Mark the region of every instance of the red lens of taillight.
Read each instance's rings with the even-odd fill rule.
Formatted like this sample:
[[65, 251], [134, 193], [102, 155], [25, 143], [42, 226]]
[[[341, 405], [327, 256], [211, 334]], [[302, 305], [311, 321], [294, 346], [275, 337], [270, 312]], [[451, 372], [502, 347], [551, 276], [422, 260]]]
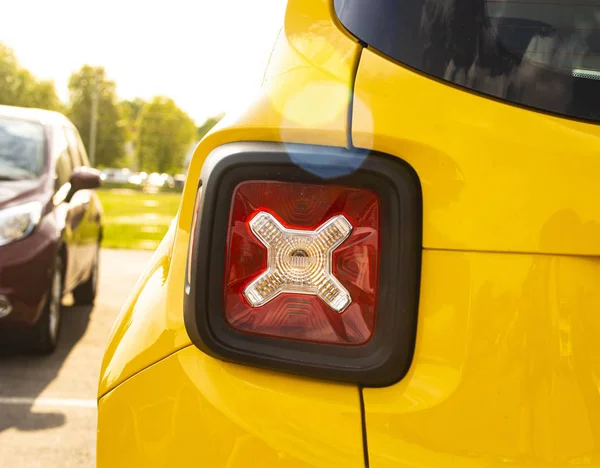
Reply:
[[234, 191], [228, 233], [224, 293], [224, 311], [226, 322], [236, 331], [280, 338], [344, 345], [360, 345], [370, 340], [375, 328], [377, 310], [380, 234], [380, 199], [373, 191], [356, 187], [263, 181], [250, 181], [239, 184]]

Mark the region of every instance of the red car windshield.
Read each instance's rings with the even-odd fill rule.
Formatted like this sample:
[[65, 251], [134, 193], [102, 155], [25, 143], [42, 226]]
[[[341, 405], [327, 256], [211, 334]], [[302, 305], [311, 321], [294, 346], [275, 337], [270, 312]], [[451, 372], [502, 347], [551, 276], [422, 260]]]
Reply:
[[40, 176], [43, 168], [44, 158], [44, 130], [42, 124], [0, 116], [0, 180], [13, 180], [32, 179]]

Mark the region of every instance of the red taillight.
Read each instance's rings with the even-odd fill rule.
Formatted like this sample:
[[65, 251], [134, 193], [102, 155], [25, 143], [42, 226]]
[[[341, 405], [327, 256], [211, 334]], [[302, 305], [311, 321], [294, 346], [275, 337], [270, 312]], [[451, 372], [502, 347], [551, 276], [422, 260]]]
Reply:
[[186, 330], [195, 346], [210, 356], [240, 364], [369, 386], [389, 386], [405, 376], [410, 366], [416, 336], [421, 252], [422, 201], [419, 178], [411, 167], [396, 157], [318, 146], [253, 142], [237, 142], [215, 148], [204, 161], [201, 175], [202, 195], [198, 200], [196, 224], [189, 255], [190, 268], [188, 281], [184, 290], [184, 313]]
[[380, 200], [376, 193], [367, 189], [337, 185], [320, 185], [263, 181], [250, 181], [239, 184], [234, 191], [228, 231], [225, 278], [224, 316], [229, 326], [238, 331], [281, 338], [346, 345], [360, 345], [370, 340], [375, 328], [377, 306], [380, 234]]

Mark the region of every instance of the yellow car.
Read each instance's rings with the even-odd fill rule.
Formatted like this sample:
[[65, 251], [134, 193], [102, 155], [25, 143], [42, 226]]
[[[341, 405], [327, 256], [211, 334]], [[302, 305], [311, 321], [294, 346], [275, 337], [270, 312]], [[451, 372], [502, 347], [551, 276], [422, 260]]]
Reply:
[[262, 88], [241, 113], [230, 116], [200, 143], [192, 159], [178, 216], [117, 321], [103, 363], [98, 399], [98, 467], [436, 467], [541, 467], [600, 466], [600, 24], [598, 0], [570, 2], [526, 0], [289, 0], [285, 22], [269, 63]]

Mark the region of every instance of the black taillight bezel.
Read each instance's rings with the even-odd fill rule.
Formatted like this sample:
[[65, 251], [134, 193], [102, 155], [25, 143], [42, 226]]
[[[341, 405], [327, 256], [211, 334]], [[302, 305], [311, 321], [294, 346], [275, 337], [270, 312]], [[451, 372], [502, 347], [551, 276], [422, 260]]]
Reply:
[[[386, 386], [399, 381], [408, 371], [412, 358], [416, 335], [422, 249], [422, 199], [420, 182], [416, 173], [407, 163], [395, 157], [373, 152], [361, 152], [335, 148], [305, 145], [255, 142], [228, 143], [213, 150], [204, 163], [200, 183], [202, 190], [198, 211], [196, 234], [188, 260], [191, 264], [191, 285], [186, 281], [184, 307], [186, 329], [193, 343], [207, 354], [231, 362], [326, 379], [353, 382], [366, 386]], [[377, 193], [381, 202], [380, 272], [377, 320], [373, 337], [365, 345], [349, 346], [315, 343], [240, 333], [228, 326], [223, 313], [223, 287], [229, 218], [233, 193], [238, 184], [250, 180], [264, 180], [347, 185], [372, 189]]]

